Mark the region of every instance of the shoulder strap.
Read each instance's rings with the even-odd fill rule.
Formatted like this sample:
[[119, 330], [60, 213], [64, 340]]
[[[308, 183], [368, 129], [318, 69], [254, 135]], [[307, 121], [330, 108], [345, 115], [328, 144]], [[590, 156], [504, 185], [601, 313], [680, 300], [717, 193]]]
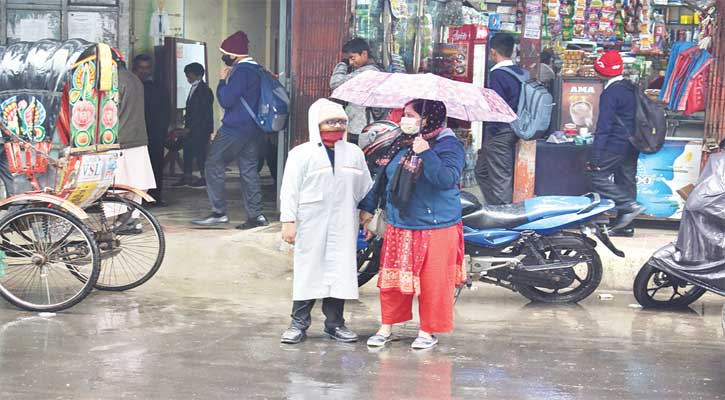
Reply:
[[508, 67], [502, 67], [496, 70], [501, 70], [506, 72], [510, 75], [516, 78], [521, 84], [525, 84], [527, 81], [527, 79], [525, 75], [521, 75], [514, 71], [514, 70], [507, 66]]

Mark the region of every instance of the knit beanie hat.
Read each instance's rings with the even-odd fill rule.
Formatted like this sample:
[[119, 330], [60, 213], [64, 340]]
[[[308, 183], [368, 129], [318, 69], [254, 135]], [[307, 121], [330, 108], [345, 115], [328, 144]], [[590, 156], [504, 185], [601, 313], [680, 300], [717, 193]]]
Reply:
[[336, 119], [341, 119], [347, 121], [348, 117], [341, 105], [325, 99], [318, 100], [319, 104], [318, 119], [317, 123], [319, 124], [325, 121]]
[[619, 52], [615, 50], [606, 52], [598, 58], [594, 66], [595, 70], [600, 74], [609, 77], [614, 77], [619, 76], [623, 74], [623, 60]]
[[222, 42], [220, 49], [222, 53], [230, 55], [236, 57], [244, 56], [249, 54], [248, 47], [249, 41], [247, 35], [242, 31], [237, 31]]

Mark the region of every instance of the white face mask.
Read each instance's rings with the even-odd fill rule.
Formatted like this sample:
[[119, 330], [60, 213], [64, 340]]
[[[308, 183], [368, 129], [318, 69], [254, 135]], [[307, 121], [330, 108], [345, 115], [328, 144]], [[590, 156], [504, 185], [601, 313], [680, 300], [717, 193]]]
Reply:
[[411, 135], [417, 134], [420, 130], [420, 120], [416, 118], [412, 117], [402, 117], [400, 124], [401, 131], [406, 134]]

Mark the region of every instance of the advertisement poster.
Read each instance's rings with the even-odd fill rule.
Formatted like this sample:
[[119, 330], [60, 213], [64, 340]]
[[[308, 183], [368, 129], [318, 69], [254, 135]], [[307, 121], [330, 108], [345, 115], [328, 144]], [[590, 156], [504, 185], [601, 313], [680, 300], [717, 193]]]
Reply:
[[696, 183], [699, 176], [701, 159], [702, 139], [692, 139], [668, 138], [664, 146], [658, 153], [649, 155], [642, 154], [638, 161], [637, 184], [637, 201], [645, 206], [645, 216], [658, 219], [667, 219], [680, 220], [685, 202], [685, 197]]
[[599, 98], [603, 89], [604, 84], [599, 81], [585, 80], [574, 80], [568, 81], [564, 80], [561, 85], [561, 104], [560, 125], [558, 128], [563, 130], [564, 126], [569, 123], [574, 123], [578, 128], [587, 127], [592, 133], [595, 129], [598, 117], [599, 103]]

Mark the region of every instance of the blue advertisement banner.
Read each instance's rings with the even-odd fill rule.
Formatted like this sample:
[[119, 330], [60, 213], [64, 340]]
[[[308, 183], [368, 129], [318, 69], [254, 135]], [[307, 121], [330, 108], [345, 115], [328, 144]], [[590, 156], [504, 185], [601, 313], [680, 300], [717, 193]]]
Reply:
[[637, 201], [644, 205], [646, 209], [644, 214], [650, 218], [680, 220], [686, 195], [696, 183], [700, 172], [702, 139], [690, 139], [668, 138], [664, 146], [658, 153], [649, 155], [641, 155], [638, 162], [637, 183]]

